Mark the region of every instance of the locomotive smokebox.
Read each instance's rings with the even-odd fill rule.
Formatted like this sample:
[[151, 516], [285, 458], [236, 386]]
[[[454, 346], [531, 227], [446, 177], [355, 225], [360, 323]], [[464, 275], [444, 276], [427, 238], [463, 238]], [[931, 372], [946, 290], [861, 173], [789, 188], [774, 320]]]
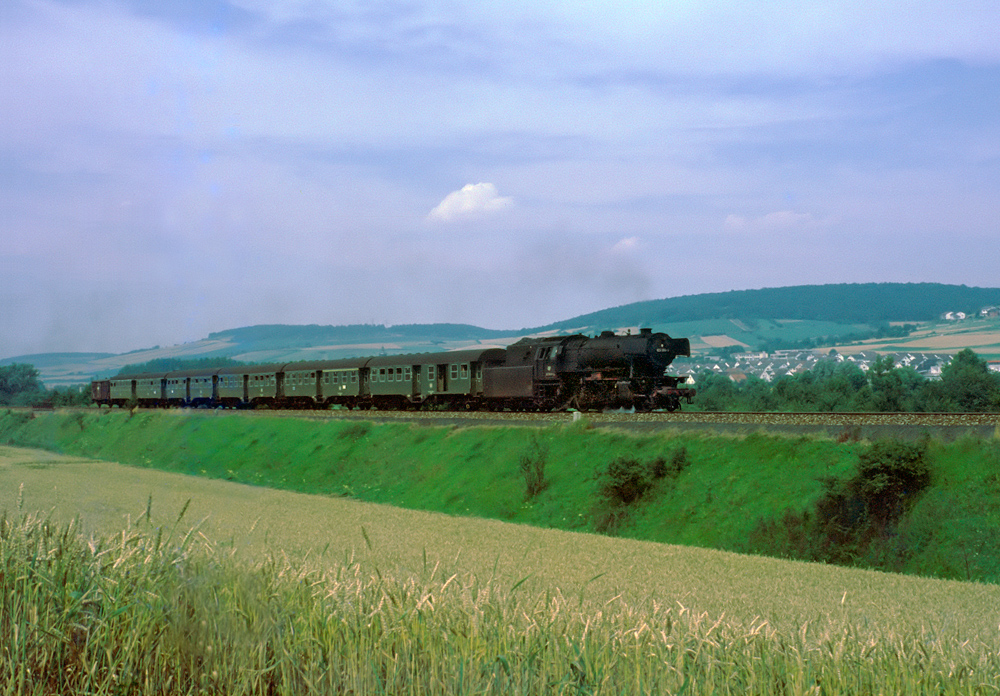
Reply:
[[630, 378], [661, 377], [676, 356], [690, 356], [690, 344], [688, 338], [675, 339], [664, 333], [653, 333], [649, 328], [643, 328], [638, 335], [617, 335], [609, 330], [594, 338], [578, 340], [567, 346], [566, 367], [571, 370], [581, 372], [596, 372], [621, 369], [627, 367]]

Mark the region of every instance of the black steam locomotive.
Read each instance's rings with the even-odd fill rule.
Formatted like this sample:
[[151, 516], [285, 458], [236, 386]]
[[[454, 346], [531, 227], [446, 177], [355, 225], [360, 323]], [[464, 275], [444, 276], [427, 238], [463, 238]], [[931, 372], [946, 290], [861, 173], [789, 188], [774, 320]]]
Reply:
[[676, 356], [690, 356], [690, 341], [643, 329], [637, 334], [617, 335], [609, 330], [596, 337], [577, 335], [523, 339], [507, 347], [280, 364], [255, 365], [155, 373], [125, 374], [92, 383], [92, 399], [99, 405], [118, 406], [137, 405], [150, 407], [319, 408], [333, 407], [391, 409], [432, 408], [471, 410], [597, 410], [621, 408], [677, 410], [683, 400], [690, 404], [695, 390], [681, 386], [685, 379], [665, 374]]

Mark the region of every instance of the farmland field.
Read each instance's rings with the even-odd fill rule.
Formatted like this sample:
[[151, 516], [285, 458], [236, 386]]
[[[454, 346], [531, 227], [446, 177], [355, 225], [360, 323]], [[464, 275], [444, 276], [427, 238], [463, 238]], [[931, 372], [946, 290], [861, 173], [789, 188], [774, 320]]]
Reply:
[[[271, 667], [233, 660], [217, 666], [210, 654], [200, 656], [203, 690], [300, 692], [327, 688], [358, 693], [418, 693], [658, 693], [685, 688], [687, 693], [993, 693], [1000, 668], [1000, 586], [927, 579], [816, 565], [412, 511], [337, 498], [299, 494], [3, 446], [0, 450], [0, 507], [13, 519], [18, 510], [41, 511], [59, 525], [79, 515], [83, 536], [108, 534], [103, 553], [121, 553], [126, 568], [133, 549], [146, 549], [136, 531], [172, 528], [184, 510], [184, 528], [194, 525], [198, 548], [217, 565], [262, 576], [271, 598], [304, 591], [316, 598], [295, 633], [302, 642], [282, 647], [296, 655], [295, 666], [277, 659]], [[332, 671], [322, 641], [354, 640], [371, 649]], [[361, 616], [327, 620], [353, 601], [371, 603]], [[229, 593], [224, 582], [211, 596], [223, 613]], [[225, 626], [227, 620], [208, 613], [198, 625]], [[285, 674], [277, 687], [263, 676]], [[357, 582], [343, 595], [346, 576]], [[294, 640], [286, 633], [268, 640]]]

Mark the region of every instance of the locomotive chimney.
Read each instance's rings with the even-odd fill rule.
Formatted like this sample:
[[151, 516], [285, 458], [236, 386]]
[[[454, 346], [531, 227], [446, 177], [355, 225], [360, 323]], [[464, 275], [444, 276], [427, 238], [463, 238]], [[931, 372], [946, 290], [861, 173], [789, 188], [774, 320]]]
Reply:
[[640, 331], [641, 335], [649, 335], [653, 332], [651, 328], [641, 328]]

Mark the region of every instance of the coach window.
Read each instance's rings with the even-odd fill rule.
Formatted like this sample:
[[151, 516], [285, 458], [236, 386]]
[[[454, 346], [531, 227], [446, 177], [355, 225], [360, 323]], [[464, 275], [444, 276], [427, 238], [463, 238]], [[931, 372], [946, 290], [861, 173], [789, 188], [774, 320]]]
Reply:
[[467, 379], [468, 377], [468, 365], [463, 363], [460, 367], [461, 377], [463, 379]]
[[427, 379], [433, 381], [435, 378], [435, 365], [427, 365]]
[[458, 368], [459, 368], [458, 364], [450, 364], [450, 371], [451, 379], [457, 379], [458, 375]]

